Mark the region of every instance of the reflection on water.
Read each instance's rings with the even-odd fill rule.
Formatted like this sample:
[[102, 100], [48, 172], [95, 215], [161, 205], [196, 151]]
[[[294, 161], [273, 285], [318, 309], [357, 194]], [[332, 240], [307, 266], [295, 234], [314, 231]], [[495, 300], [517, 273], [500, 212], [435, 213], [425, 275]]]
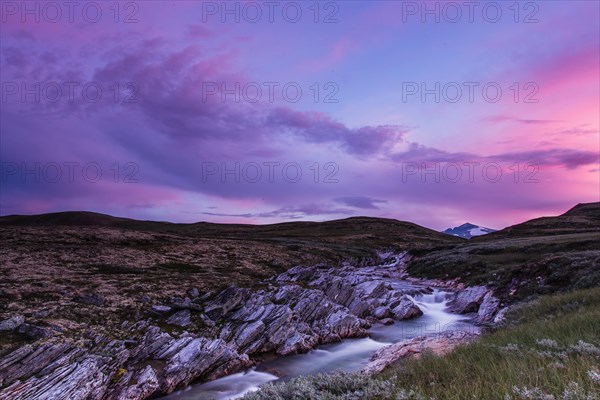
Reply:
[[367, 364], [371, 356], [379, 349], [390, 344], [424, 335], [435, 335], [455, 330], [473, 331], [477, 329], [462, 316], [445, 312], [447, 292], [435, 291], [431, 294], [417, 296], [413, 299], [423, 311], [423, 316], [407, 321], [400, 321], [388, 326], [377, 324], [370, 329], [370, 338], [354, 339], [347, 339], [337, 343], [324, 345], [305, 354], [292, 355], [265, 362], [254, 368], [247, 371], [227, 376], [208, 383], [196, 385], [163, 398], [171, 400], [206, 400], [213, 399], [220, 400], [237, 398], [267, 382], [278, 380], [286, 380], [298, 376], [337, 371], [359, 371]]
[[294, 377], [301, 375], [306, 375], [336, 371], [342, 371], [347, 372], [360, 370], [366, 365], [371, 355], [379, 349], [392, 343], [379, 342], [369, 338], [345, 340], [337, 343], [320, 346], [320, 347], [305, 354], [301, 354], [284, 357], [261, 364], [258, 368], [260, 370], [269, 370], [276, 371], [279, 376], [283, 379]]

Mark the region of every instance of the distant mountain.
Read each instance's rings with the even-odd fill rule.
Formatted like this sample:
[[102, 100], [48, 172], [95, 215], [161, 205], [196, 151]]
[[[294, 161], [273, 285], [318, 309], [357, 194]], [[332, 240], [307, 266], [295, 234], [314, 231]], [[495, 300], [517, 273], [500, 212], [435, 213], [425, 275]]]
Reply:
[[443, 233], [460, 237], [468, 239], [475, 236], [479, 236], [494, 232], [496, 232], [496, 230], [489, 228], [483, 227], [469, 223], [466, 223], [454, 228], [446, 229]]

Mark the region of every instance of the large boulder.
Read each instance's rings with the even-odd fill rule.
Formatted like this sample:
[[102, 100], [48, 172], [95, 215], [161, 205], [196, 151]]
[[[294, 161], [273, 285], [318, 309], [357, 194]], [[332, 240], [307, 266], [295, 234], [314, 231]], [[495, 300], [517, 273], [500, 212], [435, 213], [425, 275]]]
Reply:
[[410, 319], [416, 317], [423, 315], [423, 311], [407, 296], [403, 296], [390, 304], [391, 312], [393, 317], [398, 320]]
[[457, 295], [448, 303], [448, 307], [451, 312], [459, 314], [477, 313], [484, 298], [489, 291], [489, 289], [483, 286], [472, 286], [474, 287], [469, 287], [457, 293]]
[[500, 301], [494, 296], [492, 291], [489, 291], [485, 296], [479, 307], [478, 313], [474, 321], [480, 324], [485, 324], [492, 323], [495, 317], [499, 310]]

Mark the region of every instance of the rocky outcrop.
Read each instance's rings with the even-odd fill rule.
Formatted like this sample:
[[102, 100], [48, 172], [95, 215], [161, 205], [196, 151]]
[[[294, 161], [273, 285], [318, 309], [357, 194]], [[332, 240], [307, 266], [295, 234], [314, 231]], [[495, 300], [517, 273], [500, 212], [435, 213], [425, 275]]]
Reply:
[[[62, 337], [60, 332], [51, 327], [33, 325], [20, 315], [0, 321], [0, 329], [22, 334], [32, 342], [4, 355], [0, 360], [0, 398], [45, 399], [123, 399], [138, 400], [171, 392], [197, 380], [210, 380], [252, 366], [259, 355], [267, 352], [283, 355], [305, 352], [321, 344], [367, 335], [367, 329], [374, 323], [389, 324], [423, 314], [411, 296], [432, 293], [421, 282], [408, 282], [402, 266], [404, 259], [402, 255], [398, 257], [388, 257], [385, 264], [377, 266], [297, 267], [262, 283], [262, 289], [256, 290], [231, 286], [216, 294], [202, 293], [196, 288], [189, 289], [180, 297], [168, 298], [158, 304], [144, 301], [146, 312], [136, 323], [124, 322], [127, 337], [116, 340], [108, 335], [90, 332], [83, 338]], [[440, 354], [475, 337], [472, 333], [454, 331], [435, 336], [416, 338], [383, 348], [374, 355], [365, 372], [380, 371], [400, 358], [420, 355], [426, 348]], [[502, 318], [498, 301], [486, 287], [473, 287], [458, 292], [449, 304], [452, 312], [464, 314], [474, 313], [474, 322], [484, 324]], [[93, 293], [73, 298], [77, 302], [104, 307], [105, 300]]]
[[[333, 342], [346, 338], [366, 336], [368, 328], [375, 322], [389, 323], [423, 314], [410, 296], [428, 291], [421, 287], [400, 282], [397, 272], [401, 258], [391, 258], [386, 265], [374, 267], [355, 267], [347, 265], [340, 268], [316, 267], [296, 267], [264, 283], [263, 289], [255, 290], [231, 286], [215, 295], [194, 289], [187, 290], [185, 297], [167, 299], [159, 304], [146, 304], [146, 315], [136, 323], [123, 323], [128, 327], [126, 337], [118, 340], [91, 331], [83, 338], [62, 337], [60, 332], [30, 324], [18, 315], [3, 321], [0, 326], [23, 333], [33, 342], [6, 354], [0, 361], [0, 398], [41, 399], [127, 399], [136, 400], [171, 392], [196, 380], [210, 380], [252, 366], [252, 358], [266, 352], [282, 355], [305, 352], [320, 344]], [[105, 300], [91, 293], [73, 298], [77, 302], [98, 306], [104, 306]]]
[[448, 307], [451, 312], [461, 314], [474, 313], [478, 312], [480, 306], [485, 296], [490, 291], [486, 287], [480, 286], [473, 286], [461, 291], [449, 302]]
[[477, 324], [486, 324], [493, 323], [496, 316], [500, 308], [500, 301], [494, 295], [492, 290], [483, 286], [473, 286], [458, 292], [456, 296], [447, 304], [450, 312], [461, 314], [468, 314], [472, 313], [476, 314], [473, 319]]
[[475, 318], [475, 322], [479, 324], [485, 324], [493, 322], [495, 318], [499, 311], [500, 301], [496, 298], [490, 289], [485, 295], [480, 304], [477, 315]]
[[0, 363], [0, 382], [7, 387], [0, 392], [0, 398], [39, 399], [111, 399], [118, 398], [143, 399], [155, 393], [169, 393], [177, 387], [186, 385], [198, 378], [208, 379], [217, 374], [233, 372], [252, 364], [247, 355], [241, 355], [223, 340], [200, 337], [187, 333], [176, 337], [162, 331], [157, 326], [150, 326], [144, 329], [145, 333], [138, 345], [129, 350], [124, 340], [110, 340], [101, 336], [95, 336], [87, 346], [82, 342], [64, 341], [57, 338], [42, 344], [24, 346], [7, 355]]
[[12, 317], [2, 321], [0, 321], [0, 332], [13, 331], [19, 327], [24, 321], [24, 317], [21, 315], [16, 315]]
[[388, 259], [389, 263], [381, 266], [357, 268], [350, 266], [345, 266], [341, 268], [333, 268], [295, 267], [277, 277], [275, 281], [299, 283], [305, 286], [321, 290], [333, 302], [343, 305], [353, 314], [361, 318], [367, 318], [378, 320], [391, 317], [397, 320], [407, 319], [422, 315], [422, 311], [413, 302], [411, 296], [429, 292], [420, 285], [412, 285], [402, 281], [404, 275], [400, 267], [404, 260], [404, 255]]
[[183, 327], [189, 326], [191, 323], [191, 314], [189, 310], [185, 309], [183, 310], [178, 311], [170, 317], [165, 321], [169, 324], [178, 326]]
[[[224, 323], [221, 330], [221, 338], [235, 344], [240, 349], [246, 353], [251, 354], [273, 351], [280, 355], [307, 351], [317, 344], [340, 340], [341, 338], [365, 336], [368, 323], [354, 315], [346, 308], [329, 300], [320, 290], [304, 289], [296, 285], [285, 285], [276, 290], [258, 291], [245, 301], [239, 309], [223, 315]], [[213, 309], [212, 303], [209, 307]]]
[[430, 351], [437, 355], [441, 355], [450, 351], [460, 344], [471, 342], [477, 338], [477, 334], [461, 331], [453, 331], [433, 336], [422, 336], [390, 345], [380, 349], [372, 356], [370, 361], [362, 371], [369, 374], [382, 372], [388, 366], [402, 359], [414, 357], [419, 357], [426, 351]]

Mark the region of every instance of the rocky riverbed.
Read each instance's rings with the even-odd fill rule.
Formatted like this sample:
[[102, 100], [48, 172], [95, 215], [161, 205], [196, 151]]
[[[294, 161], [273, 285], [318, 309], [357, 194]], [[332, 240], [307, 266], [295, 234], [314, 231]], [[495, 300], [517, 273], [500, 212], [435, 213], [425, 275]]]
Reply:
[[[30, 342], [3, 355], [0, 361], [0, 397], [26, 399], [143, 399], [160, 394], [166, 394], [196, 381], [207, 381], [248, 368], [261, 360], [265, 354], [284, 355], [306, 352], [322, 344], [337, 342], [345, 338], [365, 337], [372, 325], [389, 324], [423, 315], [413, 297], [433, 292], [426, 281], [407, 281], [404, 266], [407, 255], [381, 254], [380, 265], [358, 267], [350, 265], [334, 268], [326, 266], [294, 267], [253, 289], [231, 286], [218, 293], [202, 293], [193, 287], [183, 294], [156, 304], [148, 304], [145, 314], [122, 321], [118, 332], [128, 332], [125, 338], [89, 331], [77, 338], [62, 336], [59, 328], [34, 326], [19, 314], [0, 322], [0, 329], [7, 335], [26, 335]], [[449, 304], [451, 311], [460, 314], [472, 314], [477, 323], [484, 324], [500, 318], [499, 304], [489, 289], [482, 287], [473, 287], [455, 291]], [[377, 370], [401, 356], [406, 346], [379, 351], [372, 370]], [[102, 299], [90, 294], [82, 301], [102, 307]], [[458, 336], [449, 337], [446, 342], [458, 343], [462, 339]], [[430, 346], [444, 347], [440, 338]], [[426, 346], [424, 337], [418, 346]]]

